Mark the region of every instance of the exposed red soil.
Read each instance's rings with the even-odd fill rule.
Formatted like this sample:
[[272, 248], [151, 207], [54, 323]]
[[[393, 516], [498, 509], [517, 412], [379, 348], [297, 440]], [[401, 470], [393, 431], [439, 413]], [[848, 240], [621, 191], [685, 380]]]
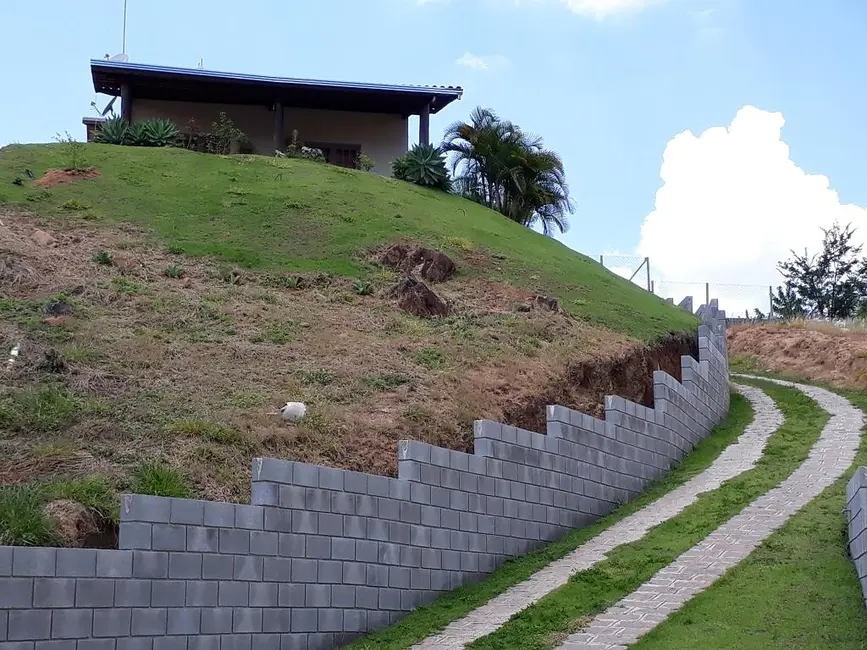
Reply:
[[42, 177], [34, 181], [34, 185], [39, 187], [48, 188], [58, 185], [70, 183], [82, 180], [92, 179], [97, 177], [101, 174], [96, 167], [87, 167], [89, 168], [67, 170], [57, 169], [50, 169], [45, 172]]

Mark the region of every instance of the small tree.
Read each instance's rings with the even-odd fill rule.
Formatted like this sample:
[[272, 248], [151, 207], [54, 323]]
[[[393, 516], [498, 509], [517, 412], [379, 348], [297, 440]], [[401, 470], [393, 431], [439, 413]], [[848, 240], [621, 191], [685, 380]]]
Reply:
[[797, 315], [802, 314], [835, 318], [851, 317], [858, 312], [867, 292], [867, 260], [861, 257], [862, 246], [853, 244], [852, 240], [855, 230], [850, 224], [844, 227], [834, 224], [830, 229], [823, 229], [822, 253], [810, 256], [806, 250], [803, 255], [792, 252], [793, 258], [777, 265], [785, 280], [784, 287], [779, 287], [774, 302], [774, 311], [783, 315]]

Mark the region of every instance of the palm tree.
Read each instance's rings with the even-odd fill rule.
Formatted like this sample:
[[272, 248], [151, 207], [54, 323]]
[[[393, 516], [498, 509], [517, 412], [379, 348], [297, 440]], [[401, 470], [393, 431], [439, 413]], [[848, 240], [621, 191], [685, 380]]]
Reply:
[[442, 150], [452, 154], [452, 171], [455, 181], [455, 189], [463, 195], [503, 214], [509, 218], [528, 227], [541, 226], [543, 232], [550, 236], [557, 230], [564, 233], [568, 228], [567, 214], [573, 211], [562, 161], [556, 153], [544, 149], [542, 139], [523, 133], [517, 125], [499, 118], [492, 110], [478, 107], [471, 114], [469, 123], [457, 122], [446, 128]]

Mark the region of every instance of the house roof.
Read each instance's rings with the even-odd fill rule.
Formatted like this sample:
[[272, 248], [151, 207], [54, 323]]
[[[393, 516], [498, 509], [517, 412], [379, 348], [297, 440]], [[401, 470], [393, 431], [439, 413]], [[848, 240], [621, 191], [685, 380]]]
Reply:
[[120, 94], [122, 84], [128, 84], [133, 98], [235, 104], [261, 104], [270, 106], [278, 100], [291, 107], [389, 113], [408, 115], [419, 114], [425, 104], [430, 102], [430, 112], [434, 114], [461, 97], [463, 90], [459, 87], [392, 85], [262, 76], [104, 60], [90, 60], [94, 91], [116, 96]]

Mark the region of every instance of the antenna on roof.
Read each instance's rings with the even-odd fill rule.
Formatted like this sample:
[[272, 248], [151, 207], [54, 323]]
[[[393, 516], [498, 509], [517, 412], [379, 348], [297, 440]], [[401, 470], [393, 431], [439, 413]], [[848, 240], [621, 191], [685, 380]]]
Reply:
[[197, 67], [199, 70], [203, 70], [203, 58], [200, 58], [199, 63], [198, 61]]
[[124, 0], [123, 24], [122, 41], [122, 52], [124, 57], [126, 52], [126, 35], [127, 13], [127, 0]]

